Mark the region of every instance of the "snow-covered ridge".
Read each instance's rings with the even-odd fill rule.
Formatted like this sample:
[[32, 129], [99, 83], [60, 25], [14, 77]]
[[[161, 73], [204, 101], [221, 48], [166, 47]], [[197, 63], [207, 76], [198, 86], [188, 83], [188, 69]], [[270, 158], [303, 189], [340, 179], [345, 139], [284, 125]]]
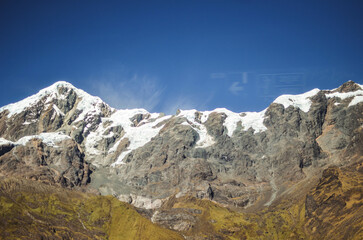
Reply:
[[[69, 96], [69, 91], [73, 90], [77, 95], [78, 100], [77, 105], [77, 109], [81, 112], [74, 122], [85, 121], [84, 133], [87, 132], [84, 143], [86, 153], [90, 156], [98, 156], [107, 155], [116, 152], [117, 148], [122, 141], [127, 139], [129, 143], [128, 148], [122, 152], [112, 166], [120, 165], [124, 163], [124, 158], [132, 151], [143, 146], [159, 133], [163, 125], [159, 124], [174, 116], [162, 116], [158, 113], [150, 113], [144, 109], [129, 109], [119, 110], [111, 108], [98, 97], [92, 96], [82, 90], [76, 88], [68, 82], [60, 81], [21, 101], [0, 108], [0, 112], [6, 110], [10, 111], [8, 117], [15, 115], [23, 111], [27, 108], [43, 100], [45, 105], [50, 104], [56, 99], [60, 100], [65, 99]], [[239, 124], [242, 126], [242, 130], [246, 131], [251, 128], [257, 133], [267, 130], [263, 123], [265, 116], [266, 109], [260, 112], [246, 112], [236, 113], [224, 108], [218, 108], [211, 111], [181, 110], [177, 117], [182, 117], [187, 119], [181, 124], [191, 126], [199, 135], [199, 139], [195, 147], [204, 148], [213, 145], [215, 142], [214, 138], [208, 134], [205, 123], [213, 112], [226, 114], [226, 117], [223, 124], [227, 131], [227, 135], [232, 137]], [[308, 112], [312, 103], [311, 98], [321, 91], [317, 89], [310, 90], [312, 91], [297, 95], [282, 95], [275, 99], [274, 103], [281, 104], [286, 108], [290, 106], [300, 109], [305, 112]], [[69, 136], [59, 133], [42, 133], [38, 135], [24, 137], [12, 144], [24, 144], [31, 139], [36, 138], [40, 139], [49, 146], [56, 146], [57, 142], [70, 138]], [[329, 91], [325, 93], [327, 98], [339, 97], [341, 100], [352, 97], [352, 101], [349, 104], [350, 107], [363, 101], [363, 90], [357, 90], [357, 91], [345, 93], [340, 93]], [[110, 149], [100, 149], [99, 144], [103, 139], [113, 137], [113, 133], [110, 128], [121, 126], [123, 130], [122, 134]], [[94, 116], [103, 116], [102, 112], [106, 106], [111, 114], [102, 118], [100, 123], [96, 127], [92, 126]], [[136, 126], [131, 118], [141, 113], [145, 118]], [[53, 103], [54, 115], [64, 116], [69, 113], [65, 113]], [[0, 144], [13, 143], [4, 139], [0, 139]], [[66, 88], [63, 93], [58, 90], [62, 87]], [[29, 124], [32, 122], [24, 122], [23, 124]], [[196, 119], [197, 114], [201, 119]], [[104, 135], [107, 130], [108, 134]], [[363, 89], [363, 85], [359, 86]], [[92, 130], [87, 130], [91, 127]]]
[[201, 115], [200, 124], [195, 119], [195, 113], [199, 111], [195, 110], [181, 110], [178, 116], [184, 117], [190, 122], [194, 125], [199, 127], [199, 130], [192, 126], [197, 132], [202, 134], [200, 134], [199, 144], [204, 147], [207, 145], [201, 143], [210, 143], [206, 146], [210, 146], [213, 142], [206, 139], [211, 138], [207, 133], [205, 128], [203, 124], [207, 121], [210, 114], [214, 112], [219, 113], [223, 113], [227, 116], [223, 124], [226, 127], [228, 136], [232, 137], [233, 133], [237, 127], [238, 122], [240, 122], [244, 130], [248, 130], [250, 128], [254, 129], [256, 133], [263, 131], [267, 129], [263, 124], [264, 116], [266, 109], [260, 112], [248, 112], [236, 113], [224, 108], [218, 108], [211, 111], [203, 111], [199, 112]]
[[39, 139], [48, 146], [57, 147], [56, 143], [69, 139], [71, 139], [71, 137], [60, 132], [53, 132], [49, 133], [42, 133], [38, 135], [34, 135], [22, 137], [22, 138], [15, 142], [10, 141], [3, 138], [0, 138], [0, 145], [10, 144], [19, 145], [24, 145], [24, 147], [27, 143], [28, 142], [33, 139]]
[[[114, 145], [117, 146], [124, 139], [128, 139], [129, 145], [127, 149], [121, 153], [117, 160], [111, 165], [113, 166], [123, 164], [123, 159], [132, 151], [143, 146], [147, 143], [151, 141], [151, 139], [157, 135], [163, 126], [156, 127], [158, 124], [170, 118], [171, 116], [156, 117], [153, 113], [150, 118], [154, 120], [149, 122], [143, 121], [140, 126], [134, 127], [129, 119], [131, 118], [140, 112], [147, 110], [142, 109], [137, 109], [135, 110], [119, 110], [110, 117], [113, 121], [115, 125], [121, 125], [125, 131], [125, 135]], [[114, 148], [109, 151], [114, 151]]]
[[[196, 146], [205, 147], [212, 145], [214, 141], [212, 137], [208, 135], [207, 131], [203, 125], [207, 120], [209, 116], [212, 112], [223, 113], [227, 116], [223, 124], [227, 129], [228, 136], [232, 137], [233, 133], [237, 127], [237, 124], [240, 122], [244, 130], [251, 128], [257, 133], [267, 130], [263, 123], [267, 108], [260, 112], [246, 112], [236, 113], [224, 108], [218, 108], [211, 111], [203, 111], [199, 112], [196, 110], [181, 110], [178, 116], [184, 117], [189, 121], [183, 124], [188, 124], [197, 131], [200, 137], [200, 138]], [[272, 103], [282, 104], [286, 109], [290, 106], [301, 109], [304, 112], [308, 112], [312, 103], [311, 98], [321, 91], [320, 89], [316, 88], [303, 94], [293, 95], [282, 95], [276, 98]], [[349, 107], [359, 103], [359, 102], [363, 102], [363, 90], [358, 90], [357, 91], [345, 93], [336, 93], [326, 94], [326, 98], [337, 97], [343, 99], [351, 97], [354, 97], [350, 103]], [[194, 118], [197, 111], [201, 116], [200, 123]], [[363, 89], [363, 85], [358, 85]]]
[[273, 103], [283, 104], [284, 108], [288, 108], [290, 106], [294, 106], [292, 107], [298, 108], [305, 112], [308, 112], [310, 108], [312, 102], [311, 102], [310, 98], [315, 95], [320, 91], [320, 90], [316, 88], [312, 90], [302, 94], [294, 95], [282, 95], [275, 99]]
[[[286, 108], [290, 106], [293, 106], [300, 109], [305, 112], [308, 112], [310, 108], [311, 104], [311, 102], [310, 98], [316, 95], [320, 90], [316, 88], [312, 90], [302, 94], [296, 95], [282, 95], [275, 99], [274, 103], [282, 104]], [[341, 99], [342, 100], [353, 97], [353, 98], [349, 104], [348, 107], [355, 105], [363, 101], [363, 85], [362, 85], [355, 83], [356, 84], [362, 89], [360, 90], [342, 93], [338, 92], [331, 92], [337, 89], [335, 89], [328, 91], [333, 93], [327, 93], [324, 95], [328, 98], [332, 98], [336, 97]]]

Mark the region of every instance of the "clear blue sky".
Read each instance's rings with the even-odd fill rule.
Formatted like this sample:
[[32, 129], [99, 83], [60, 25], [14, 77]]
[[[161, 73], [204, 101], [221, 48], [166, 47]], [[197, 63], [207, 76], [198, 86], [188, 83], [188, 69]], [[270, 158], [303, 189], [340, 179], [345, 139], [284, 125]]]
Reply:
[[207, 110], [224, 107], [237, 112], [262, 110], [281, 93], [301, 93], [314, 88], [327, 89], [337, 87], [347, 80], [363, 83], [363, 1], [296, 1], [263, 0], [219, 1], [85, 1], [42, 1], [0, 0], [0, 106], [20, 100], [59, 80], [65, 80], [93, 95], [99, 96], [112, 106], [119, 108], [142, 107], [150, 111], [174, 113], [177, 108]]

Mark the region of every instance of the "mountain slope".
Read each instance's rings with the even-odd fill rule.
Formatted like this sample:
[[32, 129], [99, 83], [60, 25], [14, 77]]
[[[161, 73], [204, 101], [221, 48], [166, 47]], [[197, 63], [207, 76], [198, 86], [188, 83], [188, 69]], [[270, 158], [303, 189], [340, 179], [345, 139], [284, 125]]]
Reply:
[[[270, 207], [260, 211], [248, 212], [240, 212], [206, 200], [200, 200], [193, 197], [187, 197], [169, 200], [168, 206], [157, 211], [152, 218], [153, 222], [177, 228], [181, 225], [189, 227], [182, 229], [183, 235], [190, 236], [207, 236], [213, 239], [362, 239], [363, 235], [363, 188], [362, 184], [363, 176], [363, 165], [355, 163], [347, 167], [338, 168], [332, 167], [325, 170], [323, 175], [315, 185], [308, 187], [312, 189], [306, 195], [301, 192], [306, 185], [302, 186], [294, 192], [289, 193], [277, 201]], [[194, 209], [192, 214], [193, 218], [174, 217], [174, 221], [165, 221], [166, 216], [181, 214]]]
[[[40, 181], [45, 183], [103, 195], [111, 195], [138, 208], [143, 215], [164, 226], [181, 232], [192, 239], [205, 235], [226, 238], [286, 238], [308, 238], [312, 236], [334, 236], [334, 226], [339, 227], [340, 231], [346, 233], [348, 223], [360, 223], [362, 219], [360, 213], [362, 196], [356, 193], [359, 189], [353, 184], [361, 181], [361, 174], [363, 134], [363, 86], [349, 80], [337, 89], [329, 90], [316, 89], [300, 95], [281, 95], [267, 108], [260, 112], [235, 113], [225, 109], [216, 109], [212, 111], [180, 110], [174, 115], [166, 116], [160, 113], [150, 113], [143, 109], [116, 110], [110, 107], [100, 99], [92, 96], [66, 82], [58, 82], [34, 95], [19, 102], [0, 108], [0, 178], [22, 178]], [[338, 178], [343, 187], [332, 193], [330, 184], [324, 185], [324, 191], [315, 190], [320, 180], [325, 183], [331, 174], [333, 179]], [[213, 204], [221, 208], [222, 219], [216, 224], [203, 213], [213, 210]], [[318, 216], [324, 216], [331, 203], [333, 212], [340, 217], [341, 223], [335, 217], [325, 215], [334, 224], [328, 225]], [[262, 224], [252, 224], [250, 230], [241, 231], [242, 223], [250, 223], [251, 218]], [[204, 210], [195, 206], [188, 210], [190, 204], [204, 203]], [[281, 228], [276, 225], [281, 220], [286, 228]], [[360, 234], [359, 224], [352, 228]], [[318, 228], [329, 229], [333, 232], [325, 232]], [[258, 229], [262, 231], [261, 235], [256, 235]], [[234, 220], [228, 224], [227, 219]]]
[[180, 235], [172, 231], [154, 225], [148, 220], [140, 215], [130, 205], [123, 203], [112, 197], [97, 196], [68, 190], [32, 181], [9, 179], [0, 181], [0, 220], [1, 224], [0, 233], [0, 239], [183, 239]]
[[185, 239], [361, 239], [363, 235], [363, 199], [362, 194], [363, 166], [361, 162], [345, 167], [333, 167], [325, 170], [322, 177], [311, 189], [308, 194], [302, 197], [301, 189], [287, 195], [270, 207], [260, 211], [245, 213], [228, 208], [214, 202], [190, 197], [171, 198], [151, 216], [152, 223], [140, 215], [129, 205], [121, 202], [110, 196], [106, 197], [82, 193], [40, 183], [40, 182], [9, 179], [0, 181], [0, 220], [2, 227], [0, 231], [0, 239], [184, 239], [174, 231], [167, 230], [160, 227], [169, 228], [179, 231]]
[[[34, 95], [19, 102], [5, 106], [0, 109], [0, 130], [2, 153], [0, 157], [6, 164], [2, 164], [3, 174], [8, 175], [13, 171], [15, 175], [25, 167], [41, 173], [49, 181], [72, 187], [85, 185], [90, 182], [89, 187], [106, 194], [113, 194], [140, 207], [153, 208], [160, 205], [160, 200], [164, 199], [178, 191], [182, 194], [186, 193], [203, 197], [210, 183], [214, 191], [214, 199], [218, 202], [246, 207], [270, 205], [276, 197], [286, 189], [317, 171], [321, 171], [325, 165], [340, 164], [342, 155], [352, 140], [361, 136], [356, 134], [362, 124], [362, 86], [351, 81], [332, 91], [315, 89], [302, 95], [284, 95], [279, 97], [266, 109], [258, 113], [233, 113], [226, 109], [201, 112], [196, 110], [180, 111], [171, 117], [156, 113], [149, 113], [144, 109], [117, 110], [110, 107], [100, 99], [92, 96], [66, 82], [58, 82]], [[27, 151], [34, 151], [29, 160], [23, 154]], [[351, 151], [359, 151], [357, 146]], [[13, 166], [20, 166], [15, 171]]]

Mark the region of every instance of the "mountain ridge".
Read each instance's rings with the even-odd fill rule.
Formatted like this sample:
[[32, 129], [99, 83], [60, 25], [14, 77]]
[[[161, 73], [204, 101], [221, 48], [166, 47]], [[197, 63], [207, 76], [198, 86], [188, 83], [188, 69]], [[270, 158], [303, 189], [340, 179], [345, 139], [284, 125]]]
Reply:
[[[22, 112], [29, 106], [37, 104], [45, 95], [47, 98], [44, 103], [45, 105], [57, 98], [63, 99], [68, 96], [62, 95], [58, 96], [58, 88], [65, 88], [75, 92], [81, 99], [81, 104], [77, 104], [77, 109], [82, 113], [74, 121], [86, 120], [84, 116], [90, 113], [100, 114], [99, 106], [106, 109], [113, 114], [118, 111], [126, 111], [118, 115], [126, 114], [128, 115], [147, 114], [154, 115], [154, 119], [158, 115], [163, 115], [163, 113], [150, 113], [144, 109], [117, 109], [113, 108], [108, 105], [98, 97], [93, 96], [89, 94], [67, 82], [63, 81], [58, 81], [50, 86], [39, 91], [39, 92], [16, 103], [9, 104], [0, 108], [0, 112], [9, 111], [7, 117], [11, 117]], [[224, 124], [228, 131], [228, 135], [231, 137], [238, 121], [241, 121], [243, 126], [248, 130], [250, 126], [257, 132], [266, 130], [266, 128], [261, 121], [267, 108], [259, 112], [246, 112], [236, 113], [224, 108], [217, 108], [210, 111], [199, 111], [194, 109], [190, 110], [178, 110], [176, 115], [169, 115], [169, 117], [179, 115], [185, 117], [190, 122], [195, 125], [206, 121], [210, 113], [214, 112], [226, 114], [227, 116], [226, 121]], [[328, 98], [334, 97], [338, 97], [344, 100], [345, 98], [353, 97], [349, 105], [352, 106], [362, 101], [363, 90], [362, 90], [363, 86], [348, 80], [347, 84], [351, 83], [356, 86], [355, 92], [345, 93], [338, 90], [340, 89], [326, 90], [320, 90], [316, 88], [303, 94], [293, 95], [282, 95], [276, 98], [272, 103], [281, 104], [283, 105], [285, 109], [291, 106], [298, 108], [305, 112], [309, 110], [311, 103], [309, 99], [321, 91], [325, 93]], [[64, 115], [64, 114], [55, 103], [53, 106], [56, 114], [60, 115]], [[201, 115], [199, 121], [195, 121], [195, 115], [197, 114]], [[198, 135], [205, 135], [205, 133], [198, 131]], [[238, 118], [237, 114], [246, 118]], [[31, 123], [26, 121], [22, 124], [29, 124]], [[329, 92], [336, 91], [333, 93]]]
[[[60, 81], [17, 103], [6, 105], [0, 109], [0, 116], [3, 120], [0, 126], [0, 135], [5, 138], [2, 142], [11, 141], [8, 145], [24, 145], [33, 138], [39, 139], [47, 145], [58, 146], [55, 144], [69, 138], [74, 139], [80, 151], [85, 155], [84, 159], [96, 167], [108, 167], [121, 168], [132, 152], [143, 147], [160, 134], [162, 129], [166, 130], [169, 123], [190, 133], [191, 140], [190, 145], [197, 152], [203, 152], [205, 148], [218, 144], [216, 138], [226, 136], [232, 138], [235, 131], [251, 132], [254, 137], [265, 132], [275, 124], [272, 120], [271, 109], [277, 108], [280, 114], [292, 107], [296, 113], [298, 118], [303, 114], [308, 113], [313, 103], [311, 99], [325, 97], [326, 101], [333, 98], [344, 102], [350, 99], [348, 108], [361, 102], [363, 94], [362, 85], [349, 81], [339, 88], [332, 90], [324, 90], [314, 89], [306, 93], [295, 95], [282, 95], [276, 98], [269, 107], [259, 112], [249, 112], [235, 113], [223, 108], [218, 108], [212, 111], [178, 110], [176, 115], [165, 115], [161, 113], [150, 113], [144, 109], [113, 109], [98, 97], [92, 96], [82, 90], [78, 89], [71, 84], [64, 81]], [[12, 128], [8, 123], [10, 118], [15, 118], [17, 123]], [[294, 124], [300, 124], [296, 120]]]
[[[206, 233], [211, 239], [217, 238], [238, 239], [244, 236], [258, 238], [257, 233], [240, 231], [241, 221], [247, 223], [249, 218], [263, 221], [261, 226], [251, 224], [251, 229], [271, 228], [270, 217], [278, 219], [282, 217], [287, 225], [295, 230], [291, 234], [295, 238], [319, 234], [312, 228], [323, 225], [315, 213], [323, 211], [318, 205], [325, 201], [325, 194], [335, 199], [327, 205], [333, 208], [345, 205], [344, 212], [351, 215], [354, 204], [354, 209], [362, 203], [362, 196], [356, 195], [363, 155], [361, 146], [363, 142], [363, 86], [350, 81], [331, 91], [315, 89], [299, 95], [282, 95], [261, 112], [251, 112], [237, 113], [221, 108], [212, 111], [180, 110], [174, 115], [166, 115], [159, 113], [150, 113], [144, 109], [114, 109], [97, 97], [92, 96], [66, 82], [58, 82], [19, 102], [0, 108], [0, 180], [18, 178], [100, 195], [110, 195], [137, 208], [139, 212], [155, 223], [183, 234], [188, 239], [197, 239]], [[340, 177], [351, 187], [339, 190], [335, 193], [344, 196], [344, 202], [332, 196], [329, 181]], [[283, 207], [289, 199], [294, 217], [290, 219]], [[269, 235], [261, 232], [261, 236], [271, 237], [282, 236], [279, 232]], [[291, 222], [298, 222], [300, 227], [305, 226], [309, 231], [298, 229]], [[348, 179], [349, 166], [353, 166], [352, 179]], [[319, 184], [323, 180], [322, 191], [313, 190]], [[233, 217], [235, 227], [224, 221]], [[300, 221], [304, 208], [307, 217]], [[211, 215], [220, 216], [220, 220], [212, 219]], [[245, 220], [245, 214], [256, 214], [260, 217], [250, 215]], [[308, 218], [311, 225], [305, 225]], [[359, 215], [354, 215], [361, 222]]]

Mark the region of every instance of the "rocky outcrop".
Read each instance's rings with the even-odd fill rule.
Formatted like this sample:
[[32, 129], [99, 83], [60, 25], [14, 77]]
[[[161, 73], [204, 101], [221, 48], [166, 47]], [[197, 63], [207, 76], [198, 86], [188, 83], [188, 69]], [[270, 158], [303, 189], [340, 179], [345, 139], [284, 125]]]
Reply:
[[151, 218], [152, 223], [156, 223], [165, 227], [171, 229], [178, 231], [187, 231], [193, 227], [196, 223], [198, 218], [194, 215], [199, 215], [203, 212], [202, 211], [197, 209], [179, 208], [172, 208], [172, 209], [161, 211], [156, 211]]
[[11, 177], [16, 177], [41, 181], [46, 183], [55, 184], [70, 188], [84, 186], [90, 181], [90, 175], [91, 171], [89, 165], [84, 161], [84, 157], [77, 145], [73, 140], [67, 140], [57, 143], [56, 147], [49, 146], [37, 138], [29, 140], [25, 145], [19, 145], [13, 146], [13, 148], [0, 156], [0, 172], [2, 176]]

